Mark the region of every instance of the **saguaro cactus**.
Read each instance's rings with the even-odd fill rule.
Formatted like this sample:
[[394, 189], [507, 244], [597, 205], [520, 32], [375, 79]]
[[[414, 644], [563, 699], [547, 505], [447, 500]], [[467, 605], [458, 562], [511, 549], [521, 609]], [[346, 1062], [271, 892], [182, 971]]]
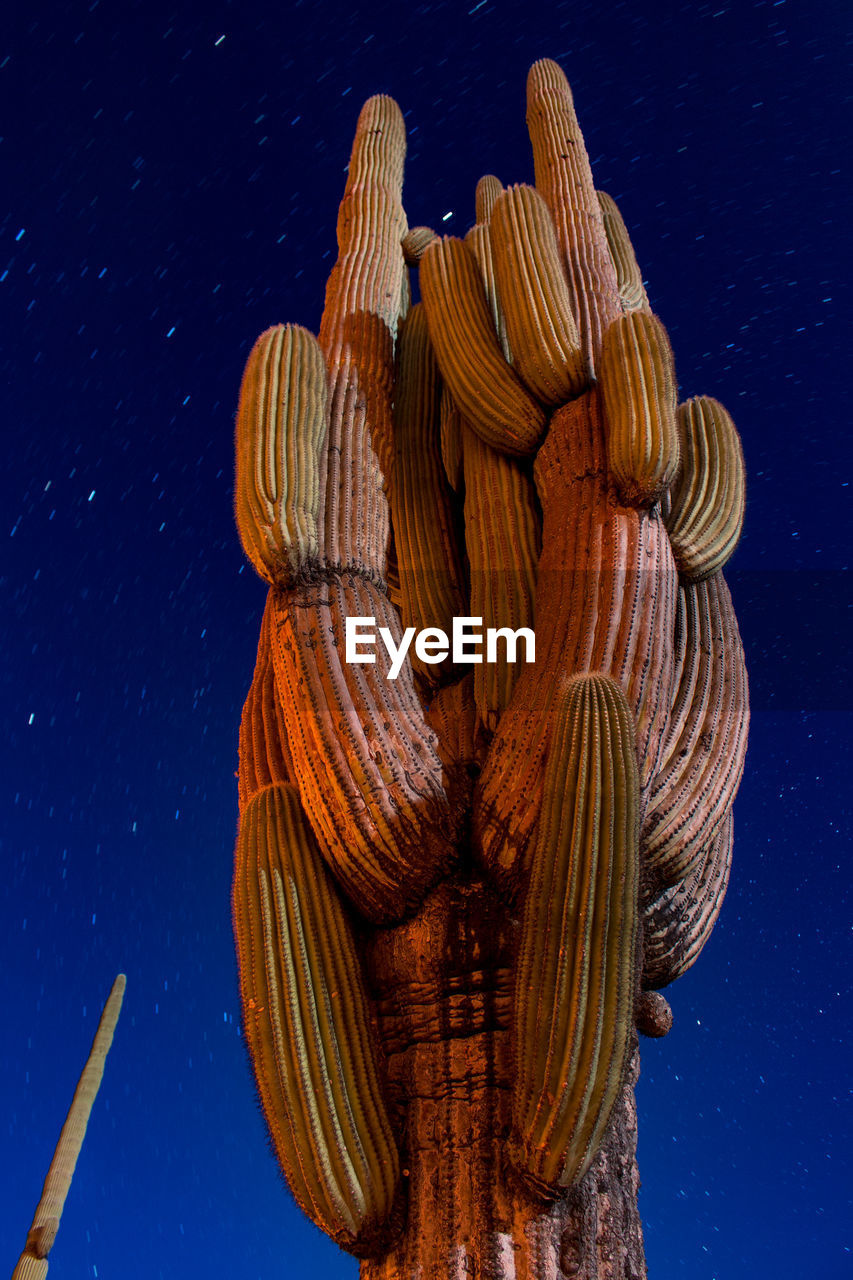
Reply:
[[[635, 1155], [636, 1034], [665, 1035], [673, 1019], [662, 989], [695, 961], [720, 910], [733, 848], [731, 810], [743, 763], [748, 715], [743, 653], [722, 568], [736, 544], [743, 516], [743, 460], [735, 425], [717, 401], [700, 396], [678, 407], [673, 357], [663, 324], [651, 312], [627, 231], [613, 200], [595, 189], [564, 73], [546, 60], [530, 70], [527, 101], [537, 189], [480, 179], [475, 224], [463, 241], [408, 227], [401, 202], [404, 139], [401, 115], [389, 98], [370, 99], [359, 118], [319, 338], [283, 325], [260, 337], [246, 367], [237, 422], [236, 518], [248, 557], [271, 587], [240, 737], [240, 815], [233, 902], [246, 1037], [275, 1150], [299, 1205], [334, 1239], [361, 1258], [363, 1280], [473, 1276], [636, 1280], [645, 1274]], [[436, 661], [440, 635], [468, 613], [495, 631], [494, 660], [468, 667], [463, 650]], [[394, 652], [415, 629], [429, 641], [394, 666], [384, 643], [366, 665], [345, 648], [346, 619], [371, 617]], [[535, 661], [525, 663], [509, 644], [519, 627], [535, 632]], [[410, 309], [409, 270], [419, 270], [422, 304]]]

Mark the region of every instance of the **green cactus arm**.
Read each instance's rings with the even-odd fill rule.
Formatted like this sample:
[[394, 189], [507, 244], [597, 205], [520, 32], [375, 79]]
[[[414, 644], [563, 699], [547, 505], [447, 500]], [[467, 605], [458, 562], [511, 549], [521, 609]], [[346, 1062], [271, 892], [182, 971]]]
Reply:
[[733, 553], [741, 534], [745, 511], [745, 470], [741, 442], [736, 428], [729, 414], [719, 402], [710, 397], [698, 396], [678, 406], [677, 425], [681, 441], [681, 463], [664, 515], [677, 564], [684, 579], [698, 582], [723, 568]]
[[475, 193], [475, 215], [477, 224], [488, 224], [495, 204], [504, 189], [500, 179], [491, 174], [486, 174], [479, 179]]
[[546, 406], [557, 406], [578, 395], [590, 385], [589, 371], [581, 353], [577, 328], [550, 213], [541, 195], [532, 187], [521, 185], [508, 188], [495, 202], [489, 225], [499, 297], [514, 365], [529, 390]]
[[[391, 505], [400, 584], [401, 618], [404, 627], [439, 628], [450, 634], [454, 617], [466, 613], [466, 589], [463, 557], [458, 544], [451, 490], [446, 481], [441, 453], [439, 420], [442, 389], [422, 303], [412, 309], [401, 328], [398, 350], [396, 391], [394, 408], [395, 462]], [[412, 660], [417, 671], [431, 685], [448, 682], [448, 663], [424, 664], [415, 656]]]
[[638, 264], [628, 231], [616, 202], [604, 191], [596, 191], [604, 222], [605, 233], [616, 273], [618, 290], [623, 309], [626, 313], [635, 310], [648, 310], [649, 306], [640, 268]]
[[547, 1188], [579, 1182], [595, 1156], [620, 1087], [628, 1056], [636, 991], [639, 863], [639, 782], [631, 712], [620, 686], [607, 677], [593, 674], [562, 683], [546, 760], [544, 793], [525, 901], [514, 997], [516, 1067], [513, 1098], [513, 1154], [528, 1175]]
[[317, 523], [320, 498], [319, 471], [328, 429], [326, 371], [322, 352], [314, 336], [300, 327], [278, 325], [266, 331], [255, 343], [243, 374], [235, 434], [236, 471], [235, 482], [235, 514], [244, 549], [259, 575], [272, 585], [282, 584], [320, 559]]
[[506, 360], [497, 336], [475, 253], [464, 241], [447, 237], [430, 245], [421, 258], [419, 280], [431, 338], [443, 377], [467, 421], [490, 446], [514, 456], [526, 456], [534, 451], [545, 429], [545, 415]]
[[[465, 490], [464, 517], [471, 585], [470, 615], [482, 618], [484, 629], [533, 630], [536, 577], [540, 532], [533, 485], [516, 461], [491, 448], [466, 423], [463, 428]], [[505, 647], [497, 651], [497, 661], [479, 663], [474, 670], [474, 695], [479, 718], [484, 727], [493, 732], [511, 697], [513, 687], [525, 665], [525, 647], [523, 639], [518, 642], [515, 659], [508, 662]]]
[[636, 311], [618, 318], [605, 330], [598, 368], [605, 417], [608, 466], [616, 481], [622, 499], [627, 505], [649, 506], [656, 502], [669, 490], [678, 471], [680, 455], [676, 415], [677, 386], [673, 356], [666, 331], [656, 316], [644, 311]]
[[245, 1034], [253, 1062], [258, 1090], [276, 1153], [298, 1203], [326, 1233], [352, 1252], [370, 1251], [391, 1212], [399, 1178], [399, 1158], [384, 1104], [374, 1029], [350, 922], [318, 851], [295, 789], [286, 783], [268, 786], [254, 797], [242, 815], [235, 857], [233, 916], [239, 963]]

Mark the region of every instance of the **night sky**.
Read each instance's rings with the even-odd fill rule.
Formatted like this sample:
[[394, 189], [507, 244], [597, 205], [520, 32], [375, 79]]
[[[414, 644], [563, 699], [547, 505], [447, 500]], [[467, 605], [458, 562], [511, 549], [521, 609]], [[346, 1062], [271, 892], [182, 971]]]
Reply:
[[728, 572], [746, 645], [753, 697], [751, 744], [736, 810], [735, 863], [723, 917], [697, 965], [669, 991], [676, 1024], [667, 1040], [645, 1043], [639, 1096], [641, 1203], [652, 1280], [851, 1276], [850, 1061], [850, 590], [850, 329], [842, 336], [850, 275], [848, 5], [834, 0], [690, 3], [339, 3], [10, 2], [0, 28], [0, 375], [4, 464], [0, 470], [2, 972], [0, 1270], [18, 1257], [71, 1095], [114, 974], [127, 972], [126, 1001], [50, 1264], [50, 1277], [272, 1279], [313, 1273], [354, 1278], [358, 1267], [297, 1212], [269, 1151], [242, 1041], [229, 905], [239, 711], [251, 677], [264, 589], [244, 560], [232, 521], [232, 427], [242, 367], [255, 336], [277, 320], [318, 326], [354, 122], [363, 99], [381, 90], [401, 103], [410, 137], [404, 200], [410, 222], [465, 234], [480, 174], [533, 181], [524, 117], [525, 72], [538, 56], [557, 58], [569, 76], [598, 184], [621, 204], [655, 308], [672, 336], [682, 397], [706, 392], [727, 404], [743, 436], [750, 485], [745, 535]]

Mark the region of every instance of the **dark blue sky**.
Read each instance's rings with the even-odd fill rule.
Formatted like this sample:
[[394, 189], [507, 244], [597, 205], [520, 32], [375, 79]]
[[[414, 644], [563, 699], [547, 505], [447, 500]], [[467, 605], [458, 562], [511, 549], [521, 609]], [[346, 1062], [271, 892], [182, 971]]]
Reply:
[[733, 879], [719, 927], [695, 968], [670, 991], [676, 1027], [664, 1042], [645, 1043], [640, 1098], [641, 1200], [652, 1280], [850, 1276], [851, 683], [848, 561], [851, 481], [849, 289], [849, 17], [846, 4], [803, 0], [669, 5], [656, 3], [266, 4], [259, 3], [10, 3], [0, 31], [0, 389], [5, 457], [0, 477], [3, 662], [0, 827], [3, 1001], [0, 1238], [10, 1268], [23, 1242], [62, 1120], [114, 973], [129, 975], [124, 1010], [51, 1261], [51, 1276], [166, 1280], [195, 1274], [269, 1280], [313, 1269], [352, 1278], [358, 1268], [294, 1210], [269, 1153], [242, 1045], [229, 910], [238, 716], [252, 667], [264, 589], [244, 563], [231, 516], [233, 415], [242, 367], [255, 335], [279, 319], [317, 327], [354, 122], [363, 99], [382, 90], [401, 102], [410, 136], [405, 199], [409, 220], [463, 233], [473, 218], [474, 183], [487, 170], [510, 182], [533, 179], [524, 123], [524, 75], [535, 57], [558, 58], [571, 80], [597, 183], [621, 203], [656, 310], [670, 330], [683, 395], [714, 394], [730, 408], [744, 440], [749, 479], [748, 525], [730, 575], [748, 654], [755, 712], [747, 770], [737, 806]]

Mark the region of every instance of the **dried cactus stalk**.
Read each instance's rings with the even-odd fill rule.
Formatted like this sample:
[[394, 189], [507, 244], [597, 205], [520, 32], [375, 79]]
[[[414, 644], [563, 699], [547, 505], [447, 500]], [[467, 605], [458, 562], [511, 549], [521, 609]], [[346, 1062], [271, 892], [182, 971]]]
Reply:
[[272, 585], [284, 583], [318, 556], [317, 516], [319, 505], [319, 471], [327, 430], [326, 397], [326, 367], [317, 339], [302, 327], [278, 325], [264, 332], [254, 345], [243, 375], [236, 425], [235, 447], [236, 457], [235, 502], [236, 519], [244, 549], [259, 575]]
[[[483, 619], [483, 629], [533, 629], [539, 530], [532, 484], [513, 460], [488, 447], [466, 424], [464, 431], [465, 533], [471, 581], [470, 614]], [[510, 699], [513, 687], [525, 665], [526, 650], [520, 642], [513, 662], [506, 660], [506, 648], [499, 649], [501, 661], [483, 661], [474, 669], [474, 692], [478, 716], [484, 727], [492, 732]]]
[[[457, 544], [450, 489], [446, 486], [440, 446], [439, 410], [441, 394], [438, 369], [430, 342], [423, 306], [419, 303], [409, 314], [400, 332], [394, 417], [396, 455], [392, 493], [392, 512], [399, 577], [403, 627], [438, 628], [450, 634], [454, 617], [465, 614], [466, 598], [463, 566]], [[415, 654], [412, 664], [432, 685], [446, 680], [446, 664], [425, 664]]]
[[606, 237], [616, 272], [617, 286], [624, 311], [649, 310], [649, 305], [640, 270], [627, 229], [616, 202], [606, 192], [598, 191], [597, 195], [603, 218]]
[[544, 59], [533, 64], [527, 82], [527, 121], [533, 150], [536, 184], [551, 212], [560, 247], [565, 259], [573, 314], [578, 326], [585, 358], [591, 370], [595, 371], [602, 335], [611, 322], [622, 312], [616, 275], [605, 234], [604, 221], [594, 187], [586, 149], [576, 117], [571, 92], [563, 70], [552, 60]]
[[676, 381], [673, 357], [666, 331], [657, 317], [643, 310], [616, 319], [605, 332], [598, 367], [605, 419], [608, 464], [616, 480], [622, 500], [630, 506], [649, 506], [660, 499], [673, 482], [679, 466], [679, 435], [676, 425]]
[[685, 578], [696, 582], [724, 567], [739, 541], [745, 510], [745, 471], [740, 437], [731, 418], [720, 402], [700, 395], [677, 407], [677, 422], [681, 443], [681, 467], [670, 494], [670, 508], [664, 516], [678, 567]]
[[642, 985], [648, 989], [664, 987], [677, 979], [695, 962], [708, 940], [719, 915], [728, 884], [733, 846], [733, 818], [730, 810], [715, 834], [708, 842], [687, 878], [664, 890], [642, 907], [643, 967]]
[[94, 1102], [102, 1081], [106, 1058], [111, 1046], [122, 1004], [126, 985], [126, 975], [118, 974], [103, 1009], [88, 1058], [81, 1074], [44, 1183], [41, 1197], [28, 1232], [26, 1246], [12, 1274], [12, 1280], [43, 1280], [48, 1270], [47, 1258], [55, 1240], [64, 1206], [85, 1135]]
[[532, 453], [545, 429], [544, 411], [524, 387], [504, 358], [492, 321], [479, 268], [473, 252], [461, 240], [447, 237], [427, 248], [421, 261], [419, 278], [430, 334], [441, 372], [465, 418], [487, 443], [505, 453], [522, 456]]
[[458, 491], [463, 483], [463, 445], [464, 423], [461, 412], [455, 403], [447, 386], [443, 384], [440, 405], [440, 446], [443, 465], [448, 482], [454, 491]]
[[444, 790], [435, 734], [428, 727], [414, 688], [411, 666], [407, 661], [396, 679], [389, 679], [390, 660], [382, 643], [377, 643], [373, 666], [345, 662], [343, 641], [347, 617], [375, 617], [375, 626], [388, 628], [397, 647], [401, 640], [400, 618], [386, 597], [370, 582], [356, 575], [341, 574], [273, 598], [272, 644], [277, 696], [300, 795], [322, 851], [356, 909], [372, 919], [386, 921], [403, 916], [451, 862], [457, 821]]
[[655, 772], [672, 700], [674, 614], [677, 590], [677, 575], [665, 531], [657, 513], [622, 506], [607, 474], [599, 395], [595, 389], [555, 413], [547, 439], [536, 460], [534, 472], [543, 514], [542, 550], [537, 571], [536, 616], [536, 665], [523, 671], [499, 725], [475, 795], [474, 835], [486, 864], [510, 892], [523, 881], [529, 843], [542, 800], [542, 765], [558, 677], [595, 670], [610, 676], [624, 688], [636, 724], [643, 806]]
[[532, 187], [520, 185], [509, 188], [496, 200], [489, 225], [499, 294], [514, 366], [530, 391], [546, 406], [556, 406], [578, 395], [589, 386], [589, 372], [582, 355], [570, 298], [550, 213], [541, 195]]
[[319, 338], [329, 372], [329, 428], [325, 467], [320, 474], [321, 505], [318, 519], [329, 562], [354, 566], [379, 583], [384, 577], [389, 528], [385, 488], [393, 463], [391, 400], [394, 372], [394, 344], [404, 293], [405, 266], [401, 242], [408, 229], [401, 202], [405, 130], [400, 109], [392, 99], [381, 95], [367, 100], [359, 116], [338, 223], [339, 258], [329, 278]]
[[271, 596], [268, 596], [262, 620], [255, 671], [241, 718], [239, 745], [238, 796], [241, 813], [256, 793], [274, 783], [293, 781], [293, 768], [282, 725], [280, 709], [276, 698], [271, 639], [272, 613]]
[[525, 902], [514, 998], [516, 1078], [513, 1096], [513, 1158], [544, 1189], [580, 1181], [597, 1152], [617, 1096], [629, 1054], [637, 980], [637, 942], [639, 859], [639, 781], [631, 713], [621, 689], [612, 679], [594, 674], [563, 682], [547, 754], [543, 798]]
[[682, 585], [683, 609], [680, 614], [685, 631], [683, 666], [657, 773], [655, 777], [644, 824], [642, 844], [644, 863], [661, 889], [687, 878], [732, 804], [742, 776], [748, 727], [748, 694], [743, 650], [729, 590], [720, 573], [700, 583]]
[[277, 1155], [297, 1202], [319, 1227], [350, 1252], [362, 1253], [374, 1247], [390, 1214], [399, 1181], [399, 1159], [383, 1098], [374, 1031], [351, 925], [317, 851], [295, 788], [283, 783], [265, 788], [250, 802], [242, 817], [235, 857], [233, 905], [245, 1033], [253, 1059], [258, 1090]]

